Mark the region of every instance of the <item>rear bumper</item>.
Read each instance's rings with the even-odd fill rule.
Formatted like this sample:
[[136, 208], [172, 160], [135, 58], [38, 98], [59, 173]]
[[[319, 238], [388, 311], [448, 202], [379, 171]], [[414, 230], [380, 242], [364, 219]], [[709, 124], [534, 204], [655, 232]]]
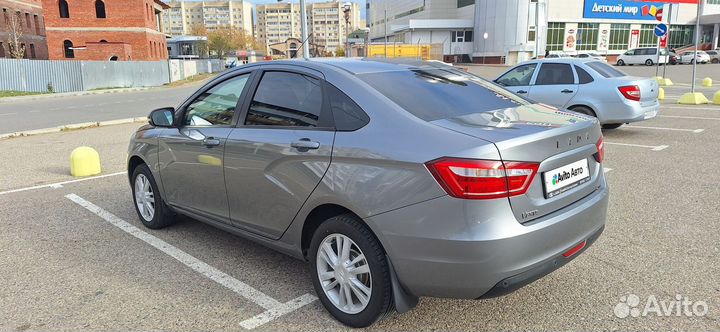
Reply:
[[457, 199], [446, 196], [367, 218], [367, 222], [381, 240], [392, 262], [399, 280], [406, 291], [416, 296], [425, 296], [473, 299], [500, 295], [518, 288], [537, 279], [577, 256], [579, 252], [561, 262], [558, 257], [583, 241], [593, 242], [605, 226], [609, 193], [604, 178], [595, 192], [560, 210], [525, 224], [517, 222], [507, 200], [474, 201]]
[[608, 110], [602, 114], [605, 116], [602, 120], [602, 124], [623, 123], [629, 123], [647, 120], [655, 117], [658, 115], [660, 108], [660, 104], [659, 100], [644, 106], [637, 102], [618, 103], [618, 104], [607, 106]]
[[562, 254], [556, 256], [539, 264], [538, 266], [513, 276], [506, 278], [499, 282], [491, 289], [480, 297], [482, 299], [497, 297], [508, 294], [552, 272], [568, 263], [584, 251], [597, 240], [604, 229], [603, 226], [582, 243], [584, 244], [582, 248], [568, 257]]

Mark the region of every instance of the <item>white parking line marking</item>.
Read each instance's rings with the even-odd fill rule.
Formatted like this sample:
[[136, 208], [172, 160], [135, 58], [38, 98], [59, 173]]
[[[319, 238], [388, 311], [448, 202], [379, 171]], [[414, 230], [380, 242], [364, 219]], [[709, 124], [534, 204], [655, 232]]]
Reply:
[[0, 113], [0, 116], [15, 115], [18, 113]]
[[716, 108], [706, 107], [683, 106], [664, 106], [664, 104], [662, 108], [667, 109], [671, 109], [676, 110], [674, 109], [681, 110], [703, 110], [716, 111], [720, 111], [720, 107]]
[[607, 173], [613, 170], [612, 168], [605, 168], [603, 169], [604, 173]]
[[634, 125], [629, 125], [626, 127], [631, 128], [645, 129], [656, 130], [661, 130], [676, 131], [689, 132], [696, 133], [700, 133], [704, 131], [704, 129], [685, 129], [677, 128], [657, 127], [638, 126]]
[[653, 151], [660, 151], [665, 149], [669, 147], [669, 145], [665, 145], [653, 146], [636, 144], [620, 143], [609, 142], [605, 141], [606, 144], [611, 145], [625, 146], [634, 147], [647, 148], [652, 150]]
[[103, 175], [84, 178], [79, 179], [60, 182], [49, 184], [35, 186], [16, 189], [0, 192], [0, 195], [15, 193], [24, 191], [40, 189], [45, 188], [62, 188], [63, 185], [73, 183], [91, 180], [109, 177], [126, 174], [126, 172], [122, 172], [112, 173]]
[[262, 313], [244, 321], [240, 322], [240, 326], [246, 329], [253, 329], [269, 322], [293, 311], [317, 300], [317, 297], [307, 293], [293, 300], [274, 308], [272, 308]]
[[685, 116], [681, 116], [663, 115], [658, 115], [657, 117], [673, 118], [686, 119], [708, 120], [713, 120], [720, 121], [720, 118], [708, 117], [703, 117]]
[[240, 323], [244, 328], [252, 329], [293, 311], [318, 299], [310, 294], [306, 294], [285, 303], [280, 302], [245, 283], [215, 268], [168, 243], [142, 230], [75, 194], [69, 194], [65, 197], [127, 233], [139, 239], [161, 251], [208, 278], [233, 291], [248, 300], [267, 310], [252, 318]]

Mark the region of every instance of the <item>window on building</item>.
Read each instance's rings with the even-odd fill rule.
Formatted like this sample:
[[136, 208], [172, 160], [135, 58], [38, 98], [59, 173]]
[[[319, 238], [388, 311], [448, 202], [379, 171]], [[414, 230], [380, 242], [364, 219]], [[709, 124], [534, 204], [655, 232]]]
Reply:
[[595, 23], [578, 23], [576, 47], [577, 51], [586, 50], [596, 50], [597, 48], [598, 33], [599, 29], [599, 24]]
[[96, 0], [95, 2], [96, 18], [106, 18], [106, 14], [105, 3], [101, 0]]
[[21, 49], [23, 54], [23, 58], [27, 59], [28, 58], [28, 54], [27, 50], [26, 45], [25, 43], [21, 43], [20, 49]]
[[641, 26], [639, 40], [639, 47], [656, 47], [659, 38], [655, 35], [654, 30], [655, 25], [649, 24], [643, 24]]
[[630, 35], [631, 25], [629, 24], [611, 24], [609, 36], [609, 44], [608, 46], [609, 50], [624, 50], [628, 48]]
[[716, 5], [720, 4], [720, 0], [705, 0], [707, 1], [706, 4], [711, 4]]
[[0, 42], [0, 58], [2, 58], [6, 57], [5, 53], [5, 49], [3, 44], [4, 43]]
[[30, 44], [30, 57], [34, 59], [35, 57], [36, 59], [36, 51], [35, 46], [34, 44]]
[[690, 25], [671, 25], [670, 30], [668, 34], [668, 48], [678, 48], [692, 44], [694, 39], [694, 26]]
[[107, 40], [101, 39], [103, 40], [98, 41], [101, 43], [107, 43]]
[[471, 5], [472, 5], [476, 2], [473, 0], [457, 0], [457, 8], [460, 8], [465, 7]]
[[60, 18], [69, 18], [70, 16], [68, 4], [69, 3], [65, 0], [59, 0], [59, 12]]
[[454, 42], [472, 42], [473, 35], [473, 31], [452, 31], [451, 34], [451, 41]]
[[547, 44], [546, 48], [550, 51], [562, 51], [564, 45], [565, 23], [553, 22], [548, 22], [547, 40]]
[[41, 34], [39, 19], [39, 17], [38, 15], [34, 15], [34, 21], [36, 34], [39, 35]]
[[27, 27], [27, 28], [31, 28], [31, 24], [30, 15], [29, 13], [25, 13], [25, 19]]
[[109, 61], [118, 61], [119, 58], [117, 58], [119, 57], [114, 55], [110, 57]]
[[64, 54], [65, 58], [74, 58], [74, 55], [73, 44], [70, 40], [66, 40], [63, 42]]

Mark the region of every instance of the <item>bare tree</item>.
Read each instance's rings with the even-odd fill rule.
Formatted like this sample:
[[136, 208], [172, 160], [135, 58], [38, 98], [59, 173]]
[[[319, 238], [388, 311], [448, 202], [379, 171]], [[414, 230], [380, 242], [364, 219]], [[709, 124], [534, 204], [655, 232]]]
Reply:
[[25, 46], [21, 43], [21, 39], [23, 35], [23, 22], [21, 13], [19, 11], [13, 14], [6, 15], [5, 19], [6, 23], [6, 27], [8, 32], [8, 49], [10, 57], [18, 59], [24, 58], [25, 54]]

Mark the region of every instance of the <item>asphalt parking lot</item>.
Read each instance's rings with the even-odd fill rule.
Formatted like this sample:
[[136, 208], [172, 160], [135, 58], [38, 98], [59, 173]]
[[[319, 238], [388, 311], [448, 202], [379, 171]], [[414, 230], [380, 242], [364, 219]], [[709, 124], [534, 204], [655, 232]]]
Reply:
[[[134, 210], [127, 176], [123, 173], [128, 137], [141, 124], [125, 124], [84, 130], [0, 140], [0, 176], [0, 316], [0, 330], [154, 330], [197, 331], [288, 330], [306, 331], [346, 329], [331, 317], [315, 299], [307, 264], [185, 217], [172, 227], [157, 231], [143, 228]], [[604, 132], [607, 145], [605, 172], [612, 190], [606, 231], [591, 248], [563, 268], [505, 297], [479, 301], [424, 298], [413, 312], [392, 315], [368, 330], [720, 330], [720, 172], [715, 168], [720, 156], [720, 105], [682, 106], [670, 97], [686, 92], [690, 66], [683, 66], [674, 88], [669, 89], [658, 118]], [[89, 144], [101, 152], [104, 176], [77, 180], [68, 175], [67, 159], [72, 148]], [[632, 294], [640, 298], [640, 310], [651, 297], [663, 303], [668, 313], [621, 317], [617, 314]], [[674, 304], [679, 300], [704, 303], [707, 310], [701, 315], [687, 315]], [[651, 69], [634, 66], [624, 68], [641, 74]], [[480, 68], [481, 76], [497, 69]]]

